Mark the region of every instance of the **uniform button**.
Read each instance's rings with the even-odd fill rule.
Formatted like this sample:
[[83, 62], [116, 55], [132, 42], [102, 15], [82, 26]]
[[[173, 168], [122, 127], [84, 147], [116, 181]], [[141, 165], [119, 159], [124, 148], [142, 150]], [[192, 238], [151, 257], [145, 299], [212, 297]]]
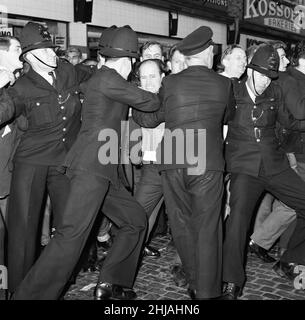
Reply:
[[256, 139], [257, 143], [258, 142], [262, 141], [260, 139]]
[[38, 102], [35, 104], [38, 106], [40, 106], [40, 103]]
[[272, 106], [271, 109], [272, 110], [275, 108]]
[[78, 94], [78, 91], [75, 91], [75, 94]]
[[61, 119], [66, 120], [67, 118], [65, 116]]
[[256, 109], [257, 107], [255, 104], [253, 108]]
[[62, 95], [57, 96], [60, 98], [62, 98]]
[[61, 140], [64, 142], [67, 140], [64, 138]]
[[66, 128], [63, 128], [64, 133], [66, 130]]
[[235, 107], [237, 110], [237, 105]]
[[230, 144], [227, 142], [225, 142], [225, 144]]
[[61, 106], [61, 109], [64, 110], [66, 108], [63, 106]]

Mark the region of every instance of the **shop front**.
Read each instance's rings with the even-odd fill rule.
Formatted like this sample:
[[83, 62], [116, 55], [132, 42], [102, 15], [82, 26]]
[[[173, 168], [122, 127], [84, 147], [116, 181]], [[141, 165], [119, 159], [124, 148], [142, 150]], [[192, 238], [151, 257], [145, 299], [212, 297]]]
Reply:
[[240, 42], [242, 46], [246, 48], [253, 44], [257, 44], [264, 41], [273, 40], [280, 40], [286, 43], [288, 48], [288, 51], [293, 49], [297, 42], [305, 39], [305, 30], [302, 24], [302, 17], [303, 13], [300, 9], [304, 8], [304, 14], [305, 12], [305, 0], [293, 1], [295, 2], [287, 1], [282, 4], [278, 1], [268, 0], [244, 0], [244, 17], [241, 27], [241, 33]]
[[45, 25], [48, 29], [51, 35], [54, 44], [60, 47], [60, 49], [65, 50], [67, 49], [67, 22], [59, 22], [59, 21], [43, 19], [34, 17], [17, 15], [2, 12], [0, 24], [0, 35], [4, 36], [7, 35], [14, 36], [19, 38], [23, 27], [30, 21], [37, 22]]

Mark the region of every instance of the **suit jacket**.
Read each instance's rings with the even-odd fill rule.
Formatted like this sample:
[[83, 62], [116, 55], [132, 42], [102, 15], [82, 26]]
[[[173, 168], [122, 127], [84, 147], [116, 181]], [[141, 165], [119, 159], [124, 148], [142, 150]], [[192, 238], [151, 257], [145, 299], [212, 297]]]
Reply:
[[[191, 66], [177, 74], [170, 75], [164, 79], [159, 93], [162, 104], [162, 108], [159, 112], [151, 114], [146, 114], [138, 112], [133, 112], [133, 117], [138, 124], [144, 127], [154, 127], [165, 120], [165, 135], [156, 152], [159, 157], [160, 165], [159, 170], [166, 170], [176, 168], [186, 168], [197, 167], [196, 157], [203, 155], [203, 159], [205, 169], [222, 171], [224, 168], [223, 145], [222, 126], [227, 107], [233, 102], [231, 83], [229, 79], [219, 75], [206, 66]], [[175, 131], [180, 135], [180, 140], [172, 140], [172, 145], [170, 145], [170, 135], [173, 135]], [[199, 152], [200, 147], [204, 153]], [[203, 136], [200, 136], [200, 132], [203, 132]], [[165, 138], [167, 134], [169, 139]]]
[[264, 93], [256, 98], [255, 104], [251, 99], [247, 90], [246, 81], [235, 81], [233, 86], [236, 103], [235, 110], [231, 114], [228, 124], [229, 129], [226, 140], [226, 153], [227, 169], [229, 172], [242, 173], [254, 176], [258, 176], [263, 163], [265, 171], [268, 175], [276, 174], [289, 168], [289, 164], [285, 152], [280, 148], [278, 139], [276, 135], [275, 129], [278, 122], [285, 126], [289, 125], [293, 119], [290, 113], [286, 110], [282, 90], [278, 85], [271, 83]]
[[116, 185], [118, 182], [118, 163], [120, 162], [121, 122], [127, 119], [129, 105], [140, 110], [147, 111], [154, 111], [160, 108], [160, 103], [157, 95], [140, 89], [135, 85], [128, 82], [113, 69], [104, 66], [95, 72], [87, 82], [84, 93], [85, 97], [82, 112], [82, 124], [80, 132], [75, 143], [69, 152], [63, 164], [63, 168], [68, 168], [74, 170], [82, 170], [109, 180]]
[[51, 85], [41, 76], [32, 69], [26, 74], [17, 80], [13, 87], [9, 88], [9, 93], [14, 103], [14, 110], [15, 116], [22, 114], [27, 118], [28, 123], [28, 127], [26, 131], [22, 136], [14, 157], [14, 161], [42, 165], [58, 165], [62, 163], [67, 152], [75, 140], [79, 130], [80, 126], [81, 106], [79, 98], [79, 91], [77, 77], [74, 67], [69, 63], [60, 61], [55, 71], [56, 77], [56, 89]]

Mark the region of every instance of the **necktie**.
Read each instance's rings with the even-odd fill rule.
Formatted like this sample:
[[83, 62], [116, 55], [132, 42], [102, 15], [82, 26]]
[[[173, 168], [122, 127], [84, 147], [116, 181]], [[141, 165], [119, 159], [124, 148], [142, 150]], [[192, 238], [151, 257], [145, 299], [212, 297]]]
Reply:
[[52, 78], [52, 85], [56, 90], [56, 79], [55, 75], [53, 71], [52, 71], [48, 73]]

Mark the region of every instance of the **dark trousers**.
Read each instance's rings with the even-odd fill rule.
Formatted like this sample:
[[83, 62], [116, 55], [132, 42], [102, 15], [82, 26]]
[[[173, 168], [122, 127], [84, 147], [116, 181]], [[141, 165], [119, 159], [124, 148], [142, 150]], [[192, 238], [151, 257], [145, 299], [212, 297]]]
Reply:
[[144, 164], [141, 169], [141, 176], [137, 186], [135, 194], [135, 198], [141, 205], [144, 209], [146, 213], [149, 220], [148, 233], [147, 238], [147, 242], [149, 241], [149, 237], [152, 230], [154, 226], [158, 216], [162, 202], [163, 193], [162, 180], [158, 170], [158, 166], [154, 164]]
[[191, 289], [196, 289], [196, 297], [201, 298], [210, 298], [219, 296], [221, 292], [222, 239], [222, 225], [221, 210], [223, 191], [223, 173], [215, 171], [208, 171], [201, 175], [187, 175], [187, 169], [174, 169], [161, 172], [164, 190], [165, 201], [168, 213], [169, 222], [174, 242], [182, 262]]
[[35, 261], [39, 252], [41, 229], [40, 231], [42, 215], [44, 211], [42, 207], [45, 197], [46, 188], [51, 200], [54, 218], [54, 226], [57, 226], [64, 211], [66, 201], [69, 191], [69, 179], [57, 171], [56, 167], [33, 165], [20, 163], [16, 163], [13, 170], [8, 211], [8, 286], [10, 292], [14, 292], [16, 288], [20, 283]]
[[114, 189], [108, 180], [90, 174], [86, 172], [71, 172], [71, 188], [62, 222], [58, 227], [53, 237], [16, 291], [13, 299], [48, 300], [58, 299], [78, 260], [100, 208], [119, 228], [110, 251], [105, 260], [98, 280], [127, 287], [132, 287], [135, 277], [147, 226], [147, 220], [144, 210], [121, 184], [120, 189]]
[[265, 190], [269, 192], [288, 206], [296, 210], [297, 216], [297, 225], [288, 245], [288, 249], [281, 259], [287, 262], [293, 262], [305, 264], [305, 182], [290, 168], [280, 173], [272, 176], [267, 176], [262, 170], [258, 178], [249, 175], [233, 173], [231, 176], [230, 193], [230, 206], [231, 210], [228, 219], [226, 220], [223, 262], [223, 280], [226, 282], [232, 282], [241, 287], [243, 286], [245, 279], [244, 261], [245, 259], [245, 249], [247, 241], [247, 237], [253, 213], [258, 201]]

